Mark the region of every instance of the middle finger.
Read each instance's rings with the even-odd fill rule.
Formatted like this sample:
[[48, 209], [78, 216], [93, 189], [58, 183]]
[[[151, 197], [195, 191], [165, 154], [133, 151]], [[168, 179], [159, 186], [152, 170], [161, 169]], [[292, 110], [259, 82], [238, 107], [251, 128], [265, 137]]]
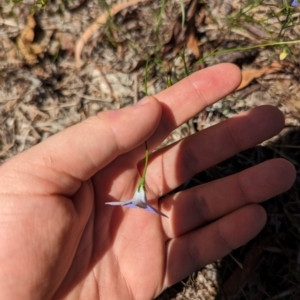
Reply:
[[150, 191], [159, 197], [169, 192], [182, 184], [198, 173], [244, 150], [254, 146], [278, 133], [282, 128], [284, 124], [284, 119], [282, 114], [277, 108], [270, 106], [261, 106], [227, 120], [184, 139], [160, 150], [151, 155], [148, 168], [146, 181]]

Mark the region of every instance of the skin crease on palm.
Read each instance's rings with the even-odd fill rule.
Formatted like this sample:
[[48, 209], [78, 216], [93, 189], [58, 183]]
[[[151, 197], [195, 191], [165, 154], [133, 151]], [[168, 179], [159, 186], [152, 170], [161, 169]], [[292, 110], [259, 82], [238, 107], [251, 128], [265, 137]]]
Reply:
[[147, 97], [137, 105], [119, 110], [105, 112], [67, 129], [4, 163], [0, 168], [0, 299], [152, 299], [169, 286], [179, 281], [200, 267], [221, 257], [250, 240], [262, 229], [266, 221], [266, 213], [259, 203], [289, 189], [295, 180], [294, 166], [284, 159], [273, 159], [234, 175], [175, 194], [158, 201], [159, 197], [169, 192], [199, 172], [278, 133], [283, 128], [284, 119], [280, 111], [270, 106], [259, 107], [211, 127], [150, 155], [146, 181], [147, 196], [150, 203], [169, 217], [165, 218], [140, 209], [129, 209], [104, 205], [109, 201], [125, 201], [133, 196], [143, 171], [144, 143], [147, 139], [149, 149], [153, 151], [172, 130], [208, 106], [235, 90], [241, 79], [240, 71], [235, 65], [221, 64], [197, 72], [153, 97]]

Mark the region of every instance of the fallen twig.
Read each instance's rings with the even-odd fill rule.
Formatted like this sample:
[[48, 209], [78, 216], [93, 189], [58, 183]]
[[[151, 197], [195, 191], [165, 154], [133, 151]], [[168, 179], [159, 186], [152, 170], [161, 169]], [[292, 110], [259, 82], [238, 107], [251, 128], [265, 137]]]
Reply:
[[76, 43], [75, 50], [75, 60], [76, 68], [81, 68], [84, 63], [81, 59], [81, 53], [83, 48], [85, 44], [96, 31], [103, 25], [107, 22], [108, 18], [113, 16], [115, 15], [124, 9], [125, 9], [138, 3], [147, 0], [131, 0], [131, 1], [124, 3], [119, 3], [112, 6], [111, 9], [105, 12], [98, 17], [85, 31], [81, 36]]

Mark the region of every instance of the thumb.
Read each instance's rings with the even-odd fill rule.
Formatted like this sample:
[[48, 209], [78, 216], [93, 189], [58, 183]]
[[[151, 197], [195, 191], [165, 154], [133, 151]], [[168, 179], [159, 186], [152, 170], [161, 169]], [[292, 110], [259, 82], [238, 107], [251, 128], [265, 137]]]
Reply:
[[[6, 180], [13, 179], [15, 184], [8, 184], [4, 182], [7, 192], [7, 187], [11, 186], [15, 193], [16, 181], [18, 184], [19, 192], [30, 189], [32, 193], [72, 193], [77, 190], [81, 181], [86, 181], [98, 171], [115, 159], [116, 157], [133, 149], [140, 145], [152, 135], [158, 126], [161, 116], [161, 104], [153, 97], [146, 97], [134, 106], [128, 107], [118, 110], [113, 110], [100, 113], [96, 116], [92, 117], [57, 134], [28, 150], [13, 158], [1, 166], [0, 171], [4, 172]], [[45, 184], [38, 185], [33, 179], [38, 179], [51, 183], [47, 191], [45, 191]], [[13, 171], [13, 176], [8, 175]], [[23, 182], [23, 188], [21, 182]]]

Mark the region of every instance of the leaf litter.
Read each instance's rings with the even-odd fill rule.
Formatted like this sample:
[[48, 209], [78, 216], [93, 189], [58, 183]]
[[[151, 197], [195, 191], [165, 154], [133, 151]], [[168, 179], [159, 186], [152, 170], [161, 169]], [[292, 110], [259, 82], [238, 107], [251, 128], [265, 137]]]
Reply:
[[[292, 161], [299, 171], [299, 120], [300, 114], [299, 95], [300, 89], [299, 44], [291, 45], [285, 50], [281, 46], [245, 49], [249, 46], [258, 45], [276, 38], [280, 30], [283, 41], [300, 39], [299, 10], [292, 11], [285, 29], [281, 30], [286, 17], [277, 1], [261, 1], [262, 5], [245, 6], [251, 2], [237, 0], [185, 1], [174, 0], [162, 1], [99, 2], [95, 0], [71, 2], [56, 1], [41, 9], [33, 5], [33, 1], [24, 1], [21, 5], [8, 2], [0, 9], [0, 113], [0, 160], [4, 161], [10, 157], [36, 144], [59, 131], [101, 111], [120, 108], [134, 103], [145, 95], [145, 83], [149, 94], [153, 94], [176, 82], [188, 74], [202, 68], [222, 62], [233, 62], [242, 68], [243, 82], [239, 90], [206, 109], [169, 135], [162, 145], [169, 144], [253, 107], [264, 104], [271, 104], [282, 110], [285, 115], [287, 127], [278, 137], [258, 147], [251, 149], [199, 174], [181, 188], [186, 188], [235, 173], [269, 158], [284, 157]], [[298, 299], [300, 282], [299, 274], [299, 177], [294, 187], [288, 192], [273, 199], [264, 205], [267, 210], [269, 219], [267, 226], [259, 236], [227, 257], [205, 267], [160, 295], [157, 299], [265, 299], [269, 297]], [[242, 51], [233, 50], [228, 53], [216, 54], [220, 50], [246, 48]], [[283, 50], [288, 54], [283, 61], [279, 59]], [[183, 17], [182, 4], [186, 10]], [[243, 271], [237, 263], [243, 265]]]

